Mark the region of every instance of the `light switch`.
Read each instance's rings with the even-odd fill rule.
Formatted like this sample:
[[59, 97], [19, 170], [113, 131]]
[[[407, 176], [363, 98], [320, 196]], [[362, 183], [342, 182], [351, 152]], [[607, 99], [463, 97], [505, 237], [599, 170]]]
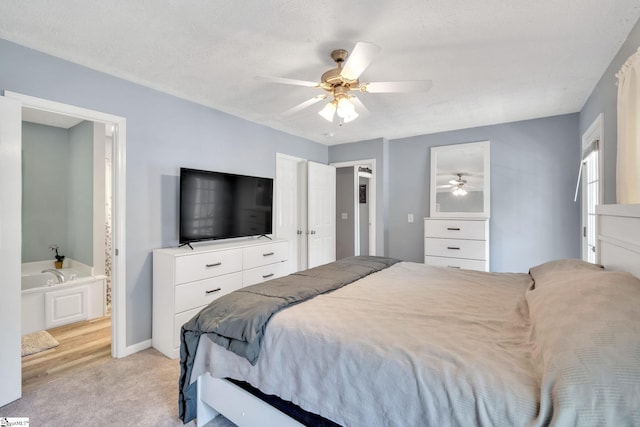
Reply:
[[408, 221], [409, 223], [413, 223], [414, 221], [414, 215], [413, 213], [409, 213], [408, 216]]
[[348, 219], [348, 213], [341, 213], [341, 219], [346, 220]]

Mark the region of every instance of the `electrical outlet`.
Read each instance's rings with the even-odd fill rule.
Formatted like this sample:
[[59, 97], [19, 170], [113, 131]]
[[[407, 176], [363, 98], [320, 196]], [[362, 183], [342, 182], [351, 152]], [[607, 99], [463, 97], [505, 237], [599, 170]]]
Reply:
[[414, 215], [413, 213], [409, 213], [408, 216], [408, 221], [409, 223], [413, 223], [414, 221]]
[[341, 213], [341, 219], [346, 220], [348, 219], [348, 213]]

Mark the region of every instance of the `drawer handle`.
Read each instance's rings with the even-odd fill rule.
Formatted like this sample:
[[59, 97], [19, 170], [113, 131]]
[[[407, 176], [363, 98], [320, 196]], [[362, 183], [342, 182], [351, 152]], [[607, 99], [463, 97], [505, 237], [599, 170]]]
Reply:
[[450, 250], [460, 250], [460, 247], [454, 247], [448, 246], [447, 249]]
[[450, 268], [457, 269], [461, 269], [461, 267], [459, 266], [453, 266], [449, 265], [448, 267]]
[[211, 290], [206, 290], [205, 292], [206, 294], [210, 294], [215, 293], [221, 291], [221, 288], [219, 287]]
[[263, 257], [271, 256], [274, 255], [274, 252], [267, 252], [269, 253], [265, 253], [264, 252]]
[[261, 276], [265, 279], [275, 276], [273, 275], [275, 274], [271, 273], [269, 274], [268, 274]]
[[211, 264], [206, 264], [206, 267], [209, 268], [218, 266], [222, 265], [222, 262], [219, 262]]
[[460, 228], [458, 227], [447, 227], [447, 230], [452, 231], [460, 231]]

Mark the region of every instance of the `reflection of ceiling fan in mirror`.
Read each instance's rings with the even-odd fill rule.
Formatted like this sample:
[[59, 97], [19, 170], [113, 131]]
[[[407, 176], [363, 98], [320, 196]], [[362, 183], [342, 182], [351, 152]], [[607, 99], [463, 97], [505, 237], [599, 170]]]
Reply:
[[437, 188], [452, 188], [452, 194], [456, 196], [465, 196], [468, 192], [467, 190], [473, 189], [473, 186], [468, 185], [467, 180], [463, 179], [463, 173], [456, 173], [457, 179], [448, 180], [448, 184], [438, 186]]
[[426, 92], [432, 87], [432, 82], [428, 80], [360, 83], [359, 77], [382, 49], [373, 43], [363, 42], [357, 42], [350, 56], [345, 49], [338, 49], [331, 52], [331, 58], [337, 63], [337, 68], [331, 69], [322, 74], [320, 82], [315, 82], [276, 77], [260, 77], [273, 82], [321, 89], [327, 92], [309, 99], [285, 111], [282, 115], [291, 115], [325, 99], [330, 99], [319, 114], [331, 123], [337, 113], [341, 124], [350, 122], [359, 116], [358, 109], [361, 113], [367, 111], [365, 107], [357, 97], [350, 92], [371, 93]]

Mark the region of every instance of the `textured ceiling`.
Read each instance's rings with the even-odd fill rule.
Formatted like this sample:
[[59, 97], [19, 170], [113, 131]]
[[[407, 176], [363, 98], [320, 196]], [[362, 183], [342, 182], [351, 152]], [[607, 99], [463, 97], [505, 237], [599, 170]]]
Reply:
[[[568, 113], [579, 111], [640, 15], [640, 3], [636, 0], [494, 0], [318, 1], [314, 2], [230, 0], [203, 1], [115, 0], [106, 1], [58, 0], [1, 0], [0, 5], [0, 37], [4, 39], [301, 137], [327, 144], [333, 144], [378, 138], [396, 138]], [[283, 85], [260, 80], [257, 75], [317, 81], [323, 72], [335, 66], [328, 54], [336, 48], [351, 49], [357, 41], [373, 42], [383, 50], [362, 75], [360, 81], [433, 80], [433, 88], [427, 93], [384, 94], [362, 94], [360, 98], [370, 112], [343, 126], [329, 123], [316, 114], [325, 102], [317, 104], [285, 118], [281, 113], [319, 93], [318, 89]]]

